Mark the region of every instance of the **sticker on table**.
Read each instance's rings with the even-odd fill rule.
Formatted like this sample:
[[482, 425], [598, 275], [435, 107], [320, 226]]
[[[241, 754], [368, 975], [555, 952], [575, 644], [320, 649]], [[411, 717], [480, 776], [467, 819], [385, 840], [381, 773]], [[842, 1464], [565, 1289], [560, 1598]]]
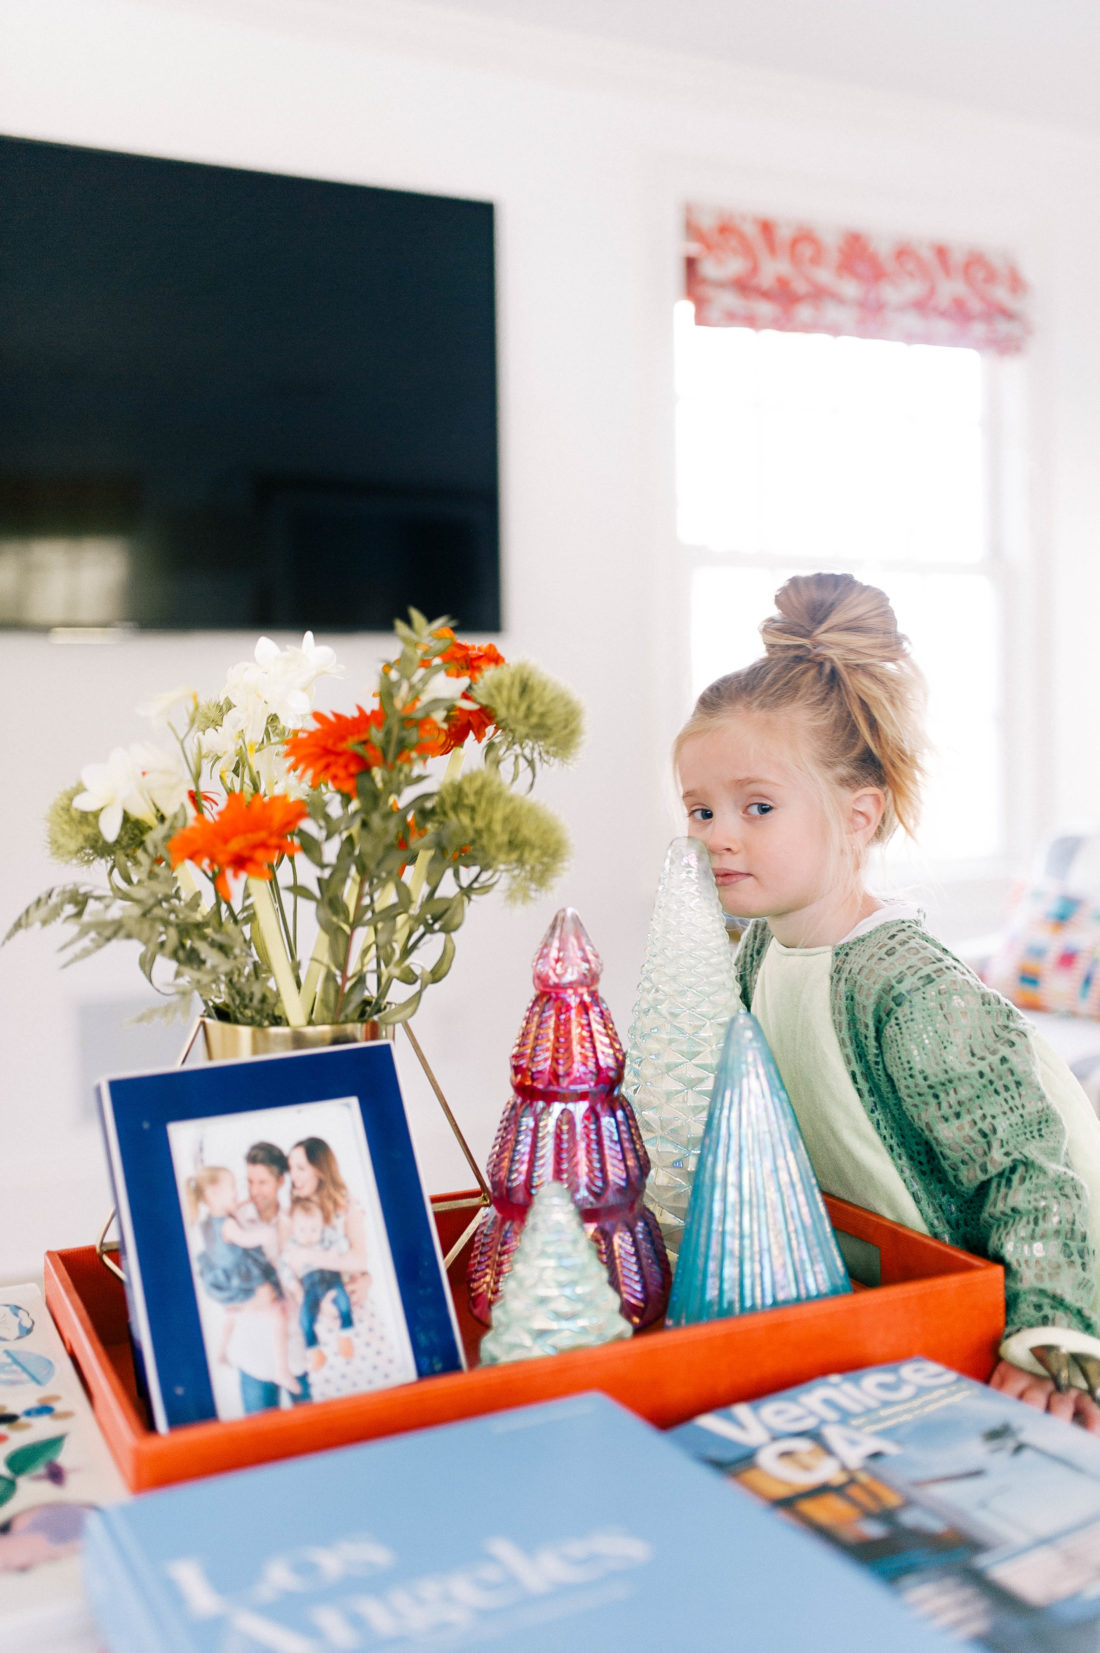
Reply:
[[0, 1441], [7, 1439], [10, 1433], [32, 1429], [35, 1423], [42, 1419], [52, 1418], [56, 1421], [68, 1421], [75, 1415], [70, 1409], [58, 1409], [58, 1403], [62, 1402], [61, 1395], [44, 1395], [36, 1403], [17, 1410], [0, 1410]]
[[0, 1304], [0, 1341], [5, 1342], [17, 1341], [29, 1335], [34, 1330], [34, 1320], [26, 1308], [16, 1303], [6, 1302]]
[[12, 1387], [30, 1384], [43, 1386], [51, 1381], [55, 1373], [55, 1365], [48, 1357], [30, 1350], [6, 1349], [0, 1347], [0, 1387]]

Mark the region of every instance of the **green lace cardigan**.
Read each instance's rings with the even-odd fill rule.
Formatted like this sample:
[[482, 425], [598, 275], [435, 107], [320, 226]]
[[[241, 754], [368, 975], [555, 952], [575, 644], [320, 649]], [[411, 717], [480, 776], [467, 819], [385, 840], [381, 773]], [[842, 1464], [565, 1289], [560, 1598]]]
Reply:
[[[835, 948], [831, 969], [831, 1013], [841, 1050], [858, 1096], [933, 1236], [1004, 1264], [1007, 1330], [1062, 1323], [1095, 1334], [1095, 1255], [1087, 1225], [1088, 1189], [1065, 1164], [1066, 1134], [1060, 1115], [1043, 1091], [1024, 1018], [912, 919], [891, 920]], [[736, 959], [743, 1003], [749, 1007], [761, 962], [772, 935], [765, 922], [757, 919], [747, 929]]]

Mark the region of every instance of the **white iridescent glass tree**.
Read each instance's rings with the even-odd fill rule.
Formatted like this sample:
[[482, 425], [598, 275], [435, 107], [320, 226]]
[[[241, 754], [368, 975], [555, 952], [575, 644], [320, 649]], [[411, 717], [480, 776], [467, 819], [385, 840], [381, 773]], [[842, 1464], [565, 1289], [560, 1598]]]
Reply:
[[734, 970], [734, 954], [706, 849], [696, 840], [684, 837], [671, 842], [660, 880], [627, 1043], [623, 1092], [633, 1105], [651, 1164], [645, 1200], [658, 1218], [670, 1260], [677, 1257], [724, 1036], [731, 1016], [741, 1009]]
[[633, 1329], [621, 1313], [620, 1302], [566, 1185], [549, 1181], [535, 1192], [512, 1262], [492, 1311], [492, 1327], [481, 1343], [481, 1364], [501, 1363], [596, 1345], [630, 1336]]

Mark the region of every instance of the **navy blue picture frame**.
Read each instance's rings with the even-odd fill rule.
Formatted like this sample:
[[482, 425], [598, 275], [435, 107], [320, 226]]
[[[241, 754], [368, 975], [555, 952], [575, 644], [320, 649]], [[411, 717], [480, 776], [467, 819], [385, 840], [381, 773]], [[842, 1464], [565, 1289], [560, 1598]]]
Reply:
[[385, 1041], [102, 1079], [98, 1099], [118, 1215], [131, 1326], [144, 1368], [150, 1406], [158, 1432], [217, 1417], [168, 1128], [173, 1123], [354, 1098], [363, 1124], [418, 1378], [464, 1368], [462, 1349], [430, 1206], [419, 1174], [391, 1047]]

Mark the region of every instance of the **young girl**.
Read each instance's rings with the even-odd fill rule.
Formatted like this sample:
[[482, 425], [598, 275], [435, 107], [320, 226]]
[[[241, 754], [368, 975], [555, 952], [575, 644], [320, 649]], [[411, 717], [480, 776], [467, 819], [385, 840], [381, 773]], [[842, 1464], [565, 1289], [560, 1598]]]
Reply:
[[791, 578], [776, 596], [778, 614], [762, 625], [765, 657], [707, 687], [677, 742], [676, 757], [691, 834], [705, 842], [726, 912], [750, 920], [736, 960], [743, 1001], [762, 1024], [791, 1097], [819, 1180], [827, 1191], [1005, 1265], [1007, 1332], [992, 1385], [1100, 1433], [1100, 1407], [1080, 1388], [1058, 1395], [1051, 1380], [1024, 1369], [1030, 1344], [1053, 1343], [1067, 1326], [1074, 1345], [1099, 1355], [1100, 1123], [1074, 1077], [1013, 1008], [924, 930], [916, 909], [877, 900], [864, 883], [868, 852], [901, 826], [912, 835], [917, 818], [923, 752], [923, 686], [885, 595], [843, 574]]
[[203, 1244], [195, 1259], [196, 1272], [206, 1294], [226, 1310], [217, 1360], [225, 1362], [236, 1315], [245, 1312], [264, 1315], [269, 1322], [278, 1384], [292, 1394], [301, 1393], [301, 1382], [289, 1371], [286, 1305], [274, 1267], [262, 1249], [264, 1239], [272, 1232], [268, 1225], [242, 1222], [237, 1215], [238, 1191], [234, 1174], [226, 1167], [202, 1166], [185, 1183], [190, 1224], [197, 1228]]

